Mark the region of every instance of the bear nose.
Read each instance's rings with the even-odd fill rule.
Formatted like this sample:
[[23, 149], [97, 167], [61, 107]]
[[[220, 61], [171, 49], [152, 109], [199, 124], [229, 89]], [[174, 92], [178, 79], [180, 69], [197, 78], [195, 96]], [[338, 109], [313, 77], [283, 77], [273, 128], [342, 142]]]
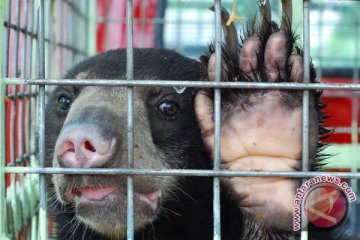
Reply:
[[101, 167], [110, 161], [115, 152], [116, 138], [105, 138], [95, 126], [91, 125], [77, 125], [68, 126], [63, 129], [58, 138], [55, 148], [55, 154], [61, 167]]

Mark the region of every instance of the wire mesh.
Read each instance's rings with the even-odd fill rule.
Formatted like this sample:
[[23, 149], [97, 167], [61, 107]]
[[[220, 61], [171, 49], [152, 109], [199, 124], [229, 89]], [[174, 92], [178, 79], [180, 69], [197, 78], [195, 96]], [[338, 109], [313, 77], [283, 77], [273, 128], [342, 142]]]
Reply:
[[[26, 173], [4, 174], [5, 166], [20, 167], [36, 167], [43, 166], [45, 150], [43, 146], [45, 140], [44, 133], [44, 123], [45, 89], [44, 85], [40, 86], [18, 85], [13, 83], [7, 84], [1, 79], [1, 99], [5, 101], [1, 106], [1, 190], [1, 220], [0, 229], [1, 239], [47, 239], [49, 225], [47, 221], [46, 188], [45, 177]], [[90, 22], [87, 7], [92, 6], [83, 1], [50, 1], [8, 0], [0, 2], [2, 28], [1, 33], [4, 49], [1, 59], [1, 78], [11, 77], [25, 79], [34, 78], [59, 77], [74, 64], [87, 57], [91, 49], [90, 44], [82, 44], [88, 33]], [[64, 17], [64, 13], [75, 16], [71, 23], [80, 28], [69, 33], [64, 28], [60, 29], [68, 19]], [[76, 38], [70, 40], [70, 37], [76, 34]], [[38, 189], [39, 179], [41, 184]]]
[[[339, 58], [348, 64], [351, 60], [353, 64], [350, 82], [308, 84], [309, 71], [305, 69], [304, 83], [280, 83], [276, 84], [256, 83], [220, 83], [221, 53], [220, 1], [215, 0], [215, 23], [198, 18], [193, 22], [184, 22], [184, 15], [189, 13], [187, 9], [192, 3], [200, 9], [207, 8], [208, 1], [199, 1], [195, 4], [189, 1], [169, 1], [169, 12], [177, 13], [169, 18], [133, 18], [133, 1], [127, 0], [126, 17], [117, 19], [102, 17], [95, 18], [95, 0], [90, 5], [88, 1], [55, 0], [57, 1], [6, 0], [0, 2], [1, 15], [0, 19], [4, 26], [0, 31], [3, 41], [4, 51], [1, 63], [1, 99], [5, 98], [5, 104], [1, 104], [1, 132], [6, 132], [1, 137], [0, 155], [1, 159], [0, 181], [1, 193], [0, 198], [1, 216], [0, 229], [1, 239], [14, 238], [19, 234], [25, 239], [31, 234], [31, 239], [47, 239], [51, 223], [47, 222], [46, 191], [46, 174], [70, 173], [75, 174], [123, 174], [128, 176], [128, 202], [127, 239], [134, 239], [133, 175], [167, 175], [210, 176], [214, 177], [214, 239], [220, 239], [221, 230], [220, 221], [219, 176], [277, 176], [299, 178], [308, 178], [320, 175], [330, 175], [351, 179], [351, 186], [358, 191], [359, 135], [359, 102], [360, 24], [358, 19], [349, 27], [355, 30], [356, 36], [354, 43], [354, 56], [352, 60]], [[45, 85], [107, 85], [128, 87], [128, 169], [68, 169], [45, 167], [45, 136], [44, 113], [46, 97]], [[224, 87], [258, 89], [304, 89], [303, 112], [303, 169], [299, 172], [275, 172], [219, 171], [221, 102], [220, 89]], [[215, 153], [214, 170], [167, 170], [133, 169], [133, 126], [132, 122], [133, 102], [133, 90], [134, 86], [159, 86], [170, 87], [179, 86], [215, 88]], [[189, 31], [186, 26], [193, 24], [195, 28], [197, 39], [206, 39], [207, 34], [214, 27], [217, 59], [216, 66], [217, 82], [166, 81], [141, 81], [133, 79], [132, 49], [134, 45], [133, 24], [137, 22], [143, 31], [149, 21], [163, 26], [165, 35], [164, 45], [192, 56], [200, 55], [195, 48], [187, 44], [185, 31]], [[339, 96], [351, 99], [351, 123], [349, 127], [336, 128], [334, 133], [347, 133], [351, 135], [352, 155], [355, 159], [351, 162], [350, 173], [320, 173], [308, 172], [308, 134], [309, 90], [326, 89], [324, 96], [339, 97], [333, 90], [345, 90]], [[127, 80], [68, 80], [60, 78], [66, 71], [80, 61], [94, 52], [94, 20], [105, 23], [127, 23]], [[310, 20], [309, 1], [304, 1], [304, 66], [309, 66], [311, 29], [316, 29], [321, 36], [321, 31], [327, 23], [322, 20], [312, 26]], [[319, 50], [313, 56], [315, 64], [328, 61], [320, 44]], [[352, 211], [351, 233], [357, 240], [357, 228], [356, 211]], [[145, 46], [145, 37], [141, 35], [138, 45]], [[317, 0], [314, 4], [321, 5], [327, 11], [324, 1]], [[145, 8], [141, 6], [141, 16], [145, 15]], [[231, 1], [222, 1], [228, 5]], [[40, 182], [40, 190], [36, 187]], [[306, 240], [306, 232], [302, 237]]]

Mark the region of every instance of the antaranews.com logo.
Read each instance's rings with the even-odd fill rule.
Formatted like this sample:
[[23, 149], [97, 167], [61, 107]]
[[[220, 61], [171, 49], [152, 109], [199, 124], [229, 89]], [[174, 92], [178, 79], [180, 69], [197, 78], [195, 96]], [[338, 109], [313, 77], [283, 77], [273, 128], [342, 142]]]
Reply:
[[297, 189], [294, 201], [293, 218], [293, 230], [297, 231], [301, 230], [301, 213], [303, 213], [309, 222], [318, 227], [323, 228], [327, 228], [332, 227], [338, 224], [346, 217], [349, 207], [349, 202], [353, 202], [356, 201], [356, 196], [352, 189], [347, 182], [342, 182], [340, 178], [332, 176], [317, 176], [306, 181]]

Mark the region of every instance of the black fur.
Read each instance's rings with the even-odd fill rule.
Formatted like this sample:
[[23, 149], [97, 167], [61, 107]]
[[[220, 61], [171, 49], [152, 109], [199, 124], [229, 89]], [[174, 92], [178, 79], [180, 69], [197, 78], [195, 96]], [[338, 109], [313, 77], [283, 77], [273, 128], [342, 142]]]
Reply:
[[[293, 66], [287, 61], [285, 65], [285, 71], [279, 71], [276, 81], [270, 81], [264, 63], [264, 52], [266, 44], [271, 34], [280, 31], [280, 27], [274, 21], [264, 25], [271, 26], [271, 30], [257, 25], [255, 18], [249, 21], [245, 29], [244, 35], [240, 37], [240, 41], [235, 50], [230, 47], [228, 43], [222, 43], [222, 71], [226, 75], [222, 77], [223, 81], [246, 82], [290, 82], [291, 71]], [[319, 140], [317, 148], [316, 158], [311, 167], [312, 171], [320, 170], [324, 165], [323, 161], [330, 157], [322, 152], [327, 145], [324, 141], [333, 131], [324, 127], [324, 122], [329, 117], [324, 114], [323, 110], [326, 106], [321, 100], [322, 90], [310, 91], [314, 99], [317, 115], [318, 113], [318, 124]], [[252, 36], [257, 36], [261, 41], [260, 51], [257, 56], [259, 69], [253, 71], [253, 75], [249, 75], [241, 70], [239, 66], [240, 53], [243, 45], [247, 38]], [[253, 94], [263, 94], [269, 90], [238, 89], [222, 89], [222, 107], [224, 112], [231, 111], [227, 109], [233, 107], [235, 102], [239, 102], [244, 108], [251, 107], [250, 96]], [[285, 19], [283, 21], [286, 25], [283, 30], [287, 39], [287, 46], [288, 59], [292, 54], [303, 55], [303, 51], [297, 43], [299, 36], [292, 30], [290, 21]], [[282, 90], [283, 100], [290, 109], [302, 104], [302, 91], [292, 90]], [[207, 66], [211, 54], [215, 53], [215, 45], [213, 42], [206, 53], [200, 57], [201, 61]], [[310, 82], [313, 83], [317, 82], [316, 77], [316, 71], [311, 61], [310, 64]], [[212, 95], [211, 90], [208, 95]]]
[[[212, 239], [212, 179], [204, 177], [178, 177], [178, 188], [173, 190], [173, 198], [161, 204], [161, 211], [155, 221], [136, 233], [135, 239]], [[174, 156], [179, 159], [176, 154], [180, 153], [184, 162], [176, 165], [189, 169], [211, 169], [210, 160], [202, 145], [202, 140], [196, 122], [193, 105], [194, 95], [192, 89], [188, 89], [179, 96], [187, 107], [184, 111], [184, 115], [180, 116], [181, 120], [181, 128], [169, 132], [166, 139], [159, 138], [159, 133], [161, 126], [156, 126], [152, 123], [153, 142], [168, 155], [170, 166], [172, 160], [169, 156]], [[148, 79], [155, 76], [159, 79], [178, 80], [184, 79], [197, 80], [202, 80], [204, 72], [202, 65], [197, 61], [189, 59], [169, 50], [153, 49], [134, 49], [135, 79]], [[92, 78], [109, 79], [120, 79], [125, 77], [126, 51], [120, 49], [101, 54], [83, 62], [71, 69], [65, 78], [69, 79], [74, 78], [81, 72], [91, 69]], [[56, 106], [58, 97], [65, 92], [75, 99], [83, 87], [69, 87], [59, 87], [49, 97], [46, 116], [47, 158], [47, 165], [51, 166], [55, 142], [65, 119], [66, 113], [59, 111]], [[74, 220], [74, 205], [62, 206], [55, 201], [54, 205], [54, 217], [58, 227], [57, 238], [62, 239], [109, 239], [93, 231]], [[241, 212], [234, 203], [229, 200], [223, 195], [222, 199], [223, 239], [234, 239], [241, 235], [243, 222], [243, 217]], [[148, 119], [152, 121], [153, 116], [149, 114]], [[162, 61], [166, 56], [167, 62]]]
[[[134, 234], [136, 239], [173, 239], [183, 240], [188, 239], [205, 240], [213, 238], [212, 197], [213, 199], [212, 178], [202, 177], [178, 177], [178, 188], [173, 190], [174, 197], [162, 203], [160, 212], [156, 220]], [[181, 96], [182, 100], [189, 105], [181, 119], [182, 126], [170, 133], [166, 139], [159, 138], [159, 130], [155, 123], [151, 123], [153, 142], [169, 156], [175, 155], [174, 148], [179, 152], [185, 161], [178, 166], [189, 169], [212, 169], [211, 162], [207, 153], [204, 149], [196, 121], [193, 107], [194, 93], [192, 89], [187, 89]], [[147, 79], [155, 77], [158, 79], [177, 80], [187, 79], [192, 80], [203, 80], [205, 71], [202, 64], [184, 57], [172, 51], [156, 49], [134, 49], [135, 79]], [[221, 206], [222, 240], [245, 239], [299, 239], [299, 233], [280, 233], [265, 226], [257, 226], [250, 217], [244, 214], [234, 201], [233, 202], [222, 189], [221, 194]], [[110, 79], [125, 79], [126, 65], [126, 50], [114, 50], [99, 55], [83, 62], [73, 68], [65, 77], [70, 79], [76, 77], [81, 72], [91, 69], [91, 78]], [[73, 205], [63, 206], [54, 202], [54, 218], [58, 226], [57, 239], [111, 239], [95, 232], [74, 220], [74, 209]], [[61, 129], [66, 113], [59, 111], [56, 106], [59, 95], [64, 93], [64, 88], [59, 87], [49, 98], [46, 117], [47, 155], [47, 165], [51, 165], [53, 151], [56, 139]], [[223, 45], [223, 56], [227, 59], [229, 79], [235, 78], [239, 81], [247, 80], [232, 63], [239, 57], [226, 50], [226, 45]], [[82, 87], [65, 87], [72, 98], [76, 98]], [[314, 233], [310, 239], [331, 239], [332, 235], [328, 235], [329, 232], [321, 232], [320, 234]], [[149, 115], [150, 123], [153, 116]], [[328, 133], [324, 130], [319, 133]], [[169, 158], [169, 163], [173, 159]], [[166, 57], [167, 61], [162, 60]]]
[[[262, 26], [258, 25], [255, 18], [251, 18], [245, 27], [244, 35], [240, 37], [240, 43], [228, 42], [227, 33], [228, 29], [224, 29], [225, 39], [221, 46], [222, 62], [222, 74], [226, 74], [221, 76], [222, 81], [247, 82], [291, 82], [290, 79], [292, 64], [286, 62], [284, 71], [279, 70], [277, 80], [271, 81], [267, 74], [264, 62], [264, 52], [266, 44], [271, 34], [278, 32], [280, 28], [278, 24], [272, 21]], [[328, 117], [323, 111], [326, 106], [321, 100], [322, 91], [310, 91], [315, 103], [315, 106], [318, 118], [318, 126], [319, 140], [317, 144], [316, 155], [310, 167], [310, 171], [320, 171], [325, 164], [323, 161], [332, 156], [322, 152], [328, 145], [323, 141], [330, 136], [333, 131], [325, 127], [324, 123]], [[270, 90], [258, 90], [245, 89], [221, 89], [222, 102], [221, 104], [223, 116], [237, 110], [235, 102], [243, 108], [251, 108], [250, 96], [259, 94], [260, 96]], [[260, 50], [257, 56], [258, 66], [259, 69], [253, 71], [251, 76], [241, 70], [239, 65], [240, 53], [246, 39], [253, 36], [257, 36], [261, 43]], [[251, 221], [244, 224], [244, 239], [298, 239], [300, 236], [296, 233], [280, 233], [275, 229], [270, 229], [266, 226], [257, 226]], [[310, 222], [309, 229], [309, 239], [317, 240], [340, 239], [344, 239], [344, 224], [342, 223], [331, 229], [320, 229], [314, 226]], [[297, 43], [298, 37], [291, 27], [291, 23], [287, 18], [282, 21], [286, 26], [282, 29], [287, 39], [287, 58], [294, 53], [303, 56], [303, 51]], [[290, 109], [296, 106], [302, 105], [302, 91], [292, 90], [281, 90], [284, 102]], [[211, 43], [208, 49], [200, 58], [206, 68], [209, 62], [210, 56], [215, 53], [215, 43]], [[311, 61], [310, 64], [310, 83], [316, 83], [316, 71]], [[210, 97], [214, 96], [212, 90], [208, 89], [207, 93]], [[263, 26], [271, 26], [269, 29]], [[227, 11], [223, 8], [222, 11]], [[250, 217], [245, 220], [250, 220]], [[225, 27], [223, 21], [223, 28]]]

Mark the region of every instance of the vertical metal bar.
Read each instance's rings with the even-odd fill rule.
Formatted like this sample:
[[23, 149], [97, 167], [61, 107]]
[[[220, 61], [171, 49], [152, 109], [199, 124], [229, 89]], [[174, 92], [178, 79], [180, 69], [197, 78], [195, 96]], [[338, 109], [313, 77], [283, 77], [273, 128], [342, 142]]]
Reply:
[[[63, 18], [64, 24], [62, 29], [66, 30], [64, 32], [63, 30], [64, 40], [64, 45], [71, 46], [70, 38], [69, 36], [71, 31], [70, 27], [68, 28], [64, 26], [66, 26], [71, 25], [70, 18], [71, 14], [71, 10], [66, 2], [63, 2]], [[69, 49], [65, 48], [64, 49], [64, 56], [63, 56], [65, 61], [64, 62], [64, 71], [67, 71], [72, 64], [71, 61], [71, 54]]]
[[[25, 96], [24, 98], [25, 90], [25, 86], [21, 84], [20, 89], [20, 94], [22, 98], [19, 105], [19, 119], [18, 126], [20, 126], [18, 131], [19, 147], [19, 155], [21, 160], [23, 160], [24, 150], [24, 141], [23, 137], [24, 121], [23, 122], [24, 113], [23, 115], [24, 109], [24, 104]], [[26, 65], [27, 41], [27, 37], [28, 37], [26, 33], [23, 33], [22, 36], [21, 67], [21, 72], [20, 77], [25, 79], [26, 75]], [[28, 21], [27, 23], [28, 13], [28, 2], [29, 1], [25, 0], [22, 8], [23, 12], [22, 17], [23, 15], [23, 22], [22, 26], [27, 32], [28, 26]]]
[[[303, 103], [302, 132], [302, 171], [309, 171], [309, 90], [303, 90]], [[310, 29], [309, 4], [309, 0], [304, 0], [303, 5], [303, 14], [304, 18], [303, 23], [303, 29], [304, 51], [304, 74], [303, 83], [310, 83]], [[308, 239], [308, 233], [306, 228], [303, 227], [307, 226], [307, 221], [303, 213], [302, 218], [302, 229], [301, 235], [301, 239], [304, 240]]]
[[[12, 85], [12, 93], [14, 97], [11, 103], [10, 125], [10, 156], [12, 165], [14, 166], [16, 165], [16, 161], [15, 146], [16, 145], [15, 140], [15, 105], [17, 94], [17, 92], [16, 85]], [[16, 78], [17, 76], [18, 59], [19, 31], [16, 31], [15, 36], [13, 48], [14, 53], [12, 54], [13, 58], [12, 67], [12, 76]], [[19, 20], [20, 1], [18, 0], [16, 5], [15, 14], [15, 23], [14, 23], [18, 28]], [[11, 185], [15, 188], [15, 179], [15, 175], [12, 175], [11, 180], [12, 181]], [[10, 43], [9, 46], [10, 48]]]
[[[31, 122], [32, 134], [31, 139], [32, 143], [31, 145], [33, 151], [37, 152], [38, 157], [38, 136], [37, 132], [39, 128], [39, 121], [37, 121], [39, 115], [38, 114], [39, 110], [38, 99], [39, 90], [38, 86], [31, 86], [31, 91], [37, 95], [32, 100], [32, 108], [35, 110], [31, 114], [31, 119], [37, 119]], [[39, 53], [38, 48], [38, 39], [37, 35], [31, 39], [30, 56], [30, 70], [29, 75], [30, 73], [31, 78], [37, 78], [39, 73], [38, 64]], [[38, 2], [31, 2], [32, 26], [32, 34], [37, 34], [38, 28], [38, 14], [39, 16], [38, 9]], [[39, 161], [32, 161], [32, 166], [39, 166]], [[37, 218], [37, 226], [39, 226], [39, 218]], [[37, 179], [40, 180], [39, 174]]]
[[[38, 67], [39, 71], [38, 78], [41, 79], [45, 78], [45, 31], [44, 0], [39, 0], [38, 11], [38, 52], [39, 50]], [[40, 167], [45, 167], [45, 86], [40, 84], [39, 89], [39, 116], [38, 120], [39, 122], [39, 129], [38, 127], [39, 135], [39, 157]], [[40, 195], [39, 230], [39, 238], [42, 240], [46, 240], [47, 238], [46, 198], [46, 179], [44, 174], [40, 174]]]
[[[91, 5], [84, 1], [81, 1], [81, 7], [82, 17], [81, 21], [82, 23], [84, 43], [82, 49], [81, 47], [82, 52], [86, 54], [81, 56], [81, 60], [87, 57], [87, 51], [89, 48], [89, 41], [87, 37], [88, 35], [89, 37], [89, 27], [87, 27], [91, 24], [90, 19], [87, 14]], [[92, 38], [95, 38], [96, 35], [93, 35]]]
[[[28, 147], [28, 153], [31, 154], [32, 150], [32, 134], [31, 107], [33, 97], [31, 97], [31, 93], [33, 92], [33, 88], [32, 86], [28, 86], [28, 92], [29, 94], [27, 108], [27, 124], [26, 128], [28, 132], [27, 133], [27, 137], [26, 144]], [[31, 36], [30, 38], [29, 49], [28, 57], [29, 55], [29, 63], [27, 64], [28, 70], [28, 75], [31, 79], [33, 76], [33, 44], [34, 40]], [[29, 22], [31, 22], [31, 27], [29, 27], [30, 32], [34, 34], [35, 30], [34, 3], [30, 1], [30, 6], [29, 11], [30, 15], [29, 16]]]
[[87, 15], [88, 23], [87, 22], [88, 26], [88, 47], [87, 52], [88, 56], [95, 54], [96, 50], [96, 22], [96, 1], [92, 1], [86, 3], [88, 7]]
[[[39, 55], [38, 46], [39, 42], [38, 35], [39, 15], [38, 8], [38, 2], [34, 2], [33, 5], [33, 22], [34, 20], [33, 27], [33, 34], [36, 34], [35, 38], [33, 38], [33, 45], [32, 54], [33, 52], [32, 61], [32, 77], [34, 77], [34, 78], [38, 77], [39, 72], [38, 61]], [[35, 125], [36, 125], [36, 129], [39, 129], [37, 128], [38, 124], [38, 121], [34, 121]], [[38, 106], [35, 108], [37, 108], [36, 111], [38, 111]], [[35, 90], [38, 92], [38, 89]]]
[[[74, 28], [73, 23], [74, 25], [74, 11], [68, 3], [67, 5], [67, 16], [66, 18], [68, 22], [67, 23], [68, 32], [67, 33], [67, 42], [68, 46], [74, 47], [73, 28]], [[75, 65], [74, 58], [75, 60], [72, 48], [71, 48], [67, 50], [68, 54], [68, 57], [67, 62], [68, 60], [68, 65], [66, 70], [70, 69], [71, 67]]]
[[[221, 121], [221, 89], [215, 89], [214, 102], [214, 111], [215, 131], [214, 142], [215, 140], [214, 149], [214, 163], [213, 170], [219, 170], [220, 166], [220, 151]], [[221, 0], [215, 0], [215, 57], [216, 60], [215, 65], [215, 81], [220, 82], [221, 80], [221, 40]], [[220, 198], [220, 177], [214, 177], [213, 182], [213, 222], [214, 226], [213, 231], [213, 240], [221, 240], [221, 221]]]
[[[80, 48], [82, 52], [86, 53], [86, 52], [88, 48], [88, 41], [86, 40], [88, 35], [88, 27], [87, 29], [88, 18], [86, 14], [88, 12], [86, 12], [89, 6], [88, 5], [85, 1], [81, 1], [80, 3], [81, 19], [80, 17], [82, 29], [83, 30], [82, 35], [83, 35], [82, 38], [83, 38], [85, 43], [82, 45], [80, 45]], [[81, 54], [80, 59], [82, 60], [85, 56], [82, 55], [84, 54]]]
[[60, 52], [60, 61], [59, 65], [60, 69], [60, 76], [64, 75], [63, 74], [64, 68], [64, 50], [63, 46], [64, 42], [64, 23], [63, 23], [65, 18], [64, 14], [64, 3], [61, 1], [59, 1], [59, 12], [58, 17], [59, 15], [59, 30], [58, 28], [59, 34]]
[[38, 239], [38, 228], [37, 223], [38, 225], [38, 219], [37, 215], [33, 215], [31, 219], [31, 240], [34, 240]]
[[[87, 29], [83, 27], [82, 11], [81, 4], [82, 0], [74, 2], [74, 3], [79, 11], [75, 16], [76, 16], [76, 20], [74, 23], [75, 28], [74, 30], [75, 34], [74, 36], [76, 37], [74, 43], [75, 41], [75, 48], [78, 50], [82, 50], [82, 45], [84, 45], [84, 48], [86, 44], [84, 42], [86, 41], [84, 37], [86, 36], [84, 30], [86, 30]], [[77, 51], [75, 51], [76, 64], [80, 62], [81, 58], [81, 53]]]
[[44, 60], [45, 68], [45, 78], [51, 77], [52, 70], [51, 67], [56, 65], [51, 64], [52, 62], [50, 55], [51, 48], [52, 48], [50, 43], [51, 39], [50, 28], [50, 24], [51, 20], [50, 15], [50, 4], [52, 4], [52, 1], [45, 1], [44, 4], [44, 38], [48, 40], [46, 41], [45, 42], [45, 51], [44, 49], [45, 55], [45, 62]]
[[[16, 112], [17, 102], [17, 85], [12, 85], [12, 92], [14, 97], [11, 102], [10, 129], [10, 152], [12, 164], [14, 166], [16, 166], [16, 157], [17, 145], [15, 135], [16, 137], [16, 127], [15, 127], [18, 116]], [[19, 40], [20, 34], [19, 28], [20, 26], [20, 0], [17, 0], [15, 6], [15, 20], [14, 25], [16, 25], [17, 29], [15, 32], [13, 50], [12, 74], [15, 79], [18, 75]], [[20, 231], [21, 227], [20, 217], [20, 212], [19, 203], [17, 195], [17, 182], [16, 178], [17, 174], [13, 174], [11, 177], [11, 182], [10, 187], [11, 191], [11, 203], [13, 214], [13, 223], [15, 232]]]
[[75, 1], [73, 1], [69, 6], [71, 10], [71, 19], [72, 19], [71, 23], [72, 25], [70, 35], [72, 40], [71, 43], [72, 50], [71, 48], [72, 56], [72, 63], [70, 67], [74, 66], [77, 62], [77, 55], [75, 51], [73, 50], [77, 48], [77, 41], [75, 41], [75, 39], [79, 40], [81, 39], [77, 39], [78, 35], [77, 33], [78, 21], [78, 14], [75, 9], [77, 6]]
[[[127, 0], [126, 5], [127, 37], [127, 79], [132, 80], [134, 75], [133, 60], [133, 5], [132, 0]], [[127, 148], [128, 168], [134, 168], [133, 149], [133, 88], [128, 86], [127, 91], [128, 95], [127, 108]], [[133, 176], [128, 176], [127, 179], [127, 240], [134, 240], [134, 198], [133, 200], [134, 195]]]
[[59, 14], [60, 16], [58, 5], [59, 0], [54, 0], [50, 2], [49, 15], [49, 27], [48, 29], [51, 40], [53, 44], [50, 43], [50, 46], [52, 46], [51, 52], [48, 53], [50, 58], [53, 56], [56, 56], [56, 58], [52, 58], [53, 63], [50, 65], [53, 65], [52, 69], [52, 73], [51, 77], [53, 77], [57, 78], [62, 77], [59, 72], [60, 71], [59, 66], [59, 57], [58, 59], [59, 53], [59, 41], [58, 37], [59, 27], [58, 28]]
[[[360, 150], [358, 145], [359, 143], [359, 132], [358, 128], [359, 124], [358, 114], [359, 108], [359, 102], [360, 98], [359, 92], [352, 92], [352, 118], [351, 133], [352, 151], [354, 151], [353, 156], [360, 156]], [[355, 35], [354, 42], [355, 46], [354, 47], [355, 51], [354, 52], [354, 63], [358, 62], [360, 58], [358, 54], [360, 54], [360, 45], [359, 41], [360, 37], [360, 26], [358, 21], [354, 23]], [[357, 237], [357, 224], [359, 217], [357, 214], [357, 211], [350, 211], [350, 231], [353, 238], [356, 239]], [[353, 84], [359, 84], [360, 73], [358, 67], [357, 69], [355, 63], [353, 71]], [[359, 167], [358, 161], [351, 161], [351, 172], [357, 172]], [[351, 187], [357, 191], [358, 189], [359, 179], [351, 179]], [[359, 208], [360, 204], [357, 202], [355, 202], [355, 208]], [[359, 12], [358, 14], [359, 18], [360, 16]]]
[[155, 27], [154, 33], [155, 37], [155, 47], [158, 48], [162, 48], [164, 45], [164, 36], [163, 36], [165, 25], [165, 20], [164, 22], [165, 15], [165, 11], [167, 4], [167, 0], [158, 0], [157, 2], [156, 15], [156, 19], [158, 19], [162, 20], [161, 23], [156, 23], [154, 29]]
[[[0, 129], [3, 129], [4, 137], [5, 138], [1, 137], [0, 144], [0, 162], [0, 192], [0, 208], [1, 216], [7, 216], [6, 189], [6, 175], [4, 171], [4, 166], [6, 166], [6, 156], [5, 137], [9, 133], [5, 126], [6, 102], [0, 101], [1, 108], [0, 109], [0, 125], [1, 123]], [[11, 28], [7, 27], [4, 32], [4, 45], [5, 55], [3, 59], [1, 55], [3, 65], [0, 69], [4, 71], [0, 76], [9, 77], [9, 57], [10, 35], [10, 29]], [[11, 0], [7, 0], [4, 7], [4, 1], [0, 1], [1, 7], [1, 11], [0, 15], [2, 16], [2, 24], [5, 20], [9, 25], [11, 21]], [[1, 239], [8, 239], [8, 221], [4, 217], [0, 217], [0, 235]], [[5, 99], [8, 89], [7, 85], [3, 84], [1, 79], [0, 88], [0, 93], [1, 99]], [[3, 18], [4, 14], [5, 9], [5, 19]], [[1, 34], [0, 39], [3, 39]]]
[[[6, 235], [8, 231], [6, 218], [3, 216], [7, 216], [6, 201], [6, 193], [5, 195], [6, 187], [6, 182], [4, 168], [6, 164], [5, 143], [5, 134], [1, 134], [0, 137], [0, 217], [0, 239], [8, 239]], [[5, 72], [4, 67], [8, 57], [8, 49], [6, 49], [6, 45], [8, 45], [8, 37], [3, 38], [5, 32], [3, 26], [0, 26], [0, 47], [5, 46], [5, 56], [0, 56], [0, 99], [5, 99], [5, 91], [6, 86], [3, 83], [2, 77], [5, 77]], [[0, 101], [0, 133], [5, 133], [5, 101]], [[4, 19], [5, 12], [5, 8], [7, 9], [9, 2], [5, 3], [4, 1], [0, 1], [0, 23], [3, 24], [5, 17]]]
[[[4, 47], [5, 51], [5, 55], [3, 65], [4, 63], [4, 77], [8, 77], [9, 75], [9, 52], [10, 34], [10, 29], [9, 27], [4, 31], [5, 33], [5, 38], [4, 36], [5, 42]], [[5, 5], [6, 9], [5, 21], [9, 24], [11, 20], [11, 4], [10, 0], [7, 0]]]
[[[17, 77], [18, 75], [18, 61], [19, 43], [19, 39], [20, 33], [19, 29], [20, 25], [20, 0], [17, 0], [16, 4], [15, 13], [16, 13], [15, 17], [15, 21], [14, 25], [16, 25], [17, 29], [15, 35], [14, 43], [14, 47], [13, 52], [14, 50], [13, 59], [13, 77]], [[13, 91], [15, 91], [14, 93], [16, 94], [16, 90]], [[15, 87], [16, 87], [16, 85], [12, 85]]]
[[[303, 147], [302, 152], [302, 171], [309, 171], [309, 136], [309, 91], [304, 89], [303, 100], [303, 130], [302, 143]], [[303, 83], [310, 83], [310, 43], [309, 20], [309, 2], [306, 0], [304, 0], [304, 30], [303, 34], [304, 42], [304, 76]]]
[[[20, 98], [19, 107], [18, 124], [19, 154], [19, 158], [21, 161], [21, 165], [26, 160], [24, 156], [24, 129], [25, 125], [24, 116], [24, 101], [27, 99], [24, 97], [25, 91], [25, 86], [21, 84], [20, 89]], [[30, 218], [29, 211], [28, 200], [26, 196], [25, 179], [25, 174], [20, 174], [21, 193], [22, 197], [22, 230], [23, 238], [26, 239], [26, 233], [25, 224], [29, 216]], [[26, 78], [26, 63], [27, 37], [27, 33], [22, 33], [21, 66], [21, 78]], [[23, 19], [22, 26], [27, 32], [28, 26], [27, 20], [28, 16], [28, 1], [26, 0], [23, 2], [22, 13]]]
[[72, 30], [71, 34], [72, 38], [72, 43], [73, 51], [72, 49], [73, 54], [72, 59], [73, 57], [73, 64], [72, 66], [78, 63], [79, 59], [79, 54], [73, 49], [79, 49], [79, 43], [82, 42], [80, 34], [78, 33], [80, 33], [79, 13], [74, 9], [78, 9], [79, 11], [79, 7], [78, 5], [79, 1], [73, 1], [72, 4], [73, 7], [71, 7], [72, 11]]
[[[88, 6], [86, 2], [84, 1], [80, 1], [80, 10], [81, 14], [80, 17], [80, 25], [82, 29], [82, 39], [84, 43], [79, 45], [79, 49], [81, 50], [81, 53], [79, 53], [79, 61], [83, 60], [86, 56], [83, 54], [87, 52], [88, 47], [88, 43], [87, 39], [88, 33], [88, 29], [87, 25], [88, 23], [88, 19], [86, 13]], [[96, 35], [93, 36], [93, 37], [94, 38]]]
[[[3, 239], [7, 239], [6, 237], [8, 230], [7, 223], [7, 219], [3, 216], [7, 216], [6, 201], [6, 193], [5, 195], [6, 187], [6, 181], [5, 177], [6, 175], [4, 171], [5, 163], [6, 159], [5, 158], [6, 154], [5, 153], [5, 135], [0, 136], [0, 194], [0, 238]], [[5, 104], [2, 100], [0, 103], [0, 132], [3, 133], [5, 132]], [[4, 85], [1, 80], [0, 85], [0, 99], [4, 99], [5, 97], [4, 91], [5, 89], [5, 85]], [[3, 76], [2, 69], [0, 71], [0, 76]], [[2, 6], [0, 6], [0, 11], [2, 11]], [[0, 35], [2, 33], [1, 29], [0, 31]], [[1, 64], [1, 69], [3, 66], [3, 64]], [[2, 4], [0, 1], [0, 5]], [[0, 19], [2, 22], [1, 18], [0, 16]], [[2, 43], [1, 39], [0, 43]]]
[[59, 37], [60, 31], [64, 30], [60, 28], [59, 27], [59, 20], [61, 15], [60, 8], [60, 2], [61, 1], [57, 0], [53, 2], [52, 1], [52, 6], [51, 13], [55, 15], [54, 16], [52, 16], [52, 20], [54, 17], [56, 21], [51, 20], [52, 26], [49, 28], [51, 29], [51, 33], [53, 37], [53, 40], [55, 44], [53, 47], [53, 51], [57, 58], [53, 60], [57, 63], [55, 63], [54, 71], [54, 75], [57, 79], [62, 77], [61, 72], [61, 68], [59, 68], [59, 67], [61, 63], [61, 58], [59, 58], [60, 52], [61, 52], [61, 48], [59, 45], [59, 41], [60, 43]]
[[182, 38], [181, 39], [182, 33], [182, 23], [181, 25], [182, 19], [182, 4], [181, 0], [177, 0], [177, 11], [176, 28], [176, 51], [180, 51], [181, 42]]

